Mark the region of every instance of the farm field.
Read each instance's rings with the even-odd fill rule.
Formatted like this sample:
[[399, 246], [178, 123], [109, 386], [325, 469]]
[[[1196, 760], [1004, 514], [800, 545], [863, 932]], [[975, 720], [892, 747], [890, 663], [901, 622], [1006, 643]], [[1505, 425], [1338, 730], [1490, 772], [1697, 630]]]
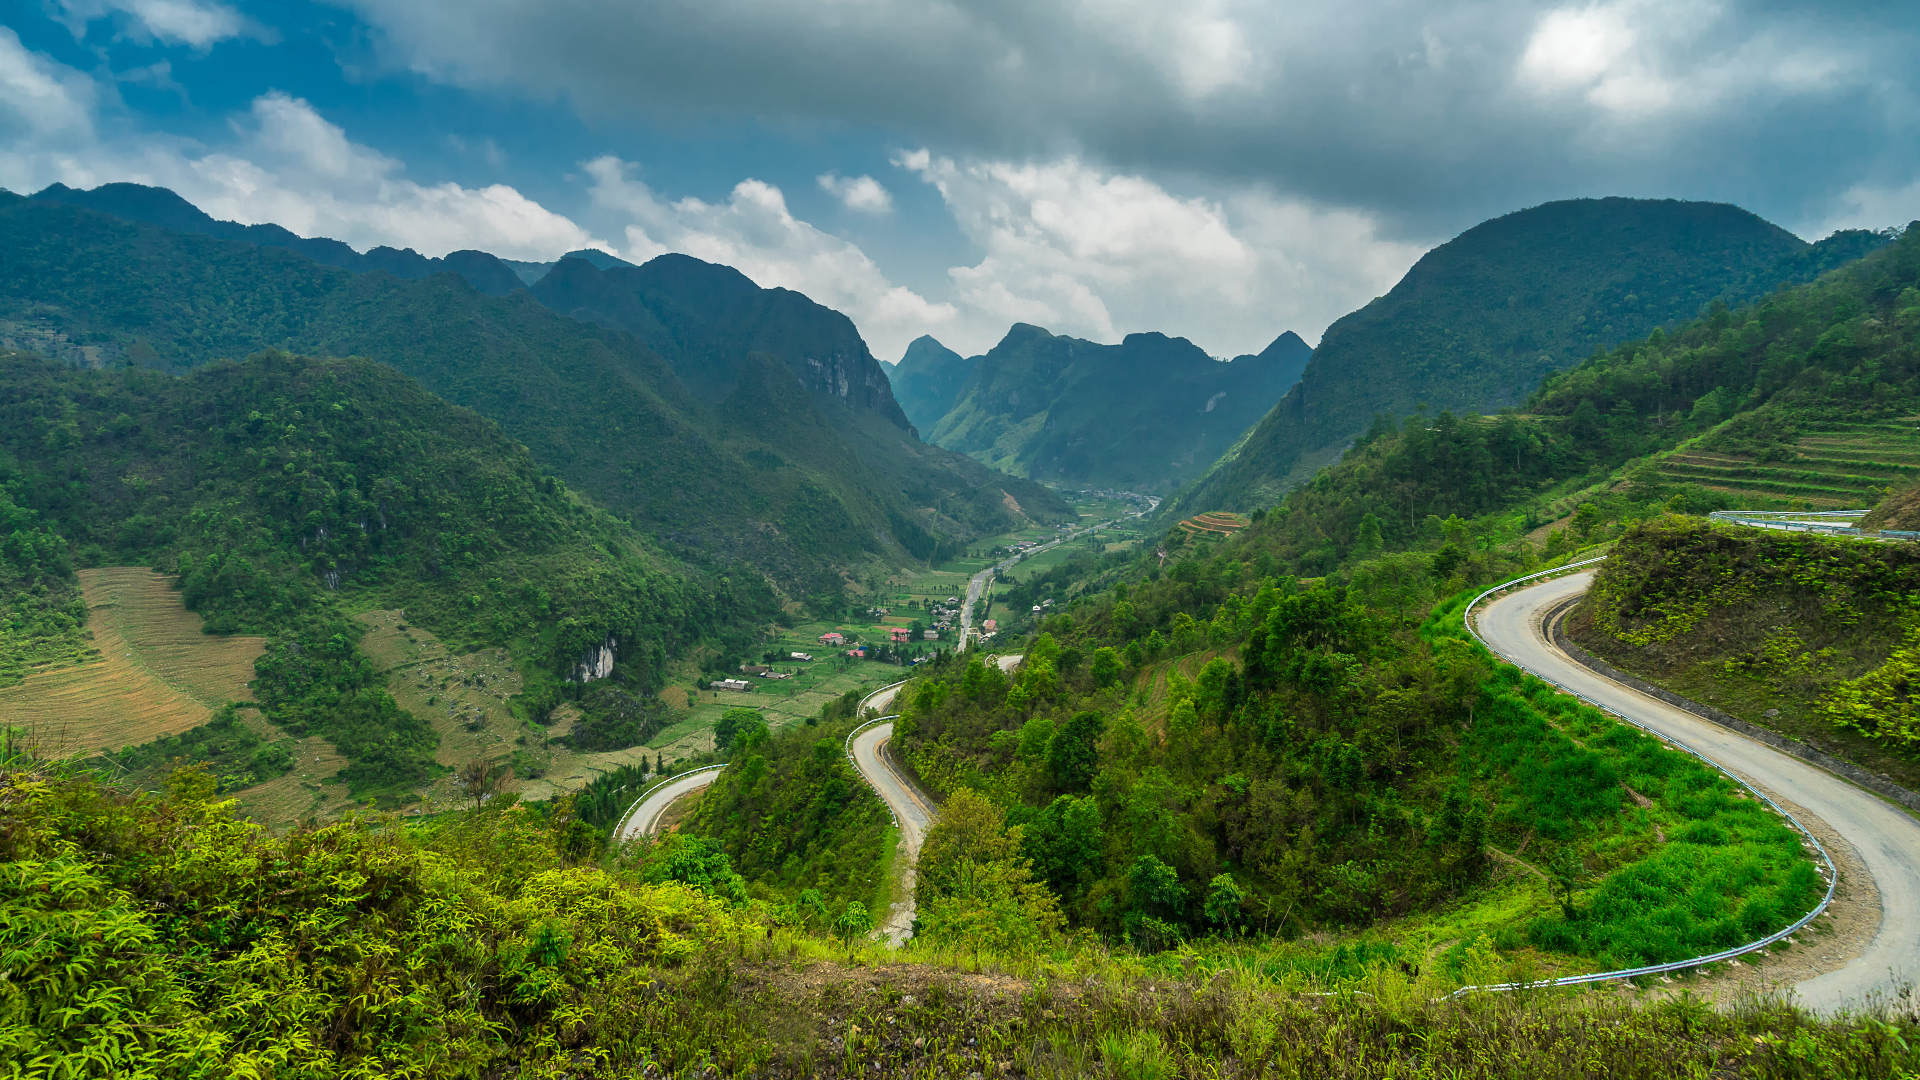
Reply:
[[1803, 422], [1792, 460], [1760, 461], [1750, 455], [1700, 451], [1679, 451], [1663, 459], [1657, 468], [1665, 479], [1696, 484], [1739, 498], [1742, 508], [1761, 510], [1810, 509], [1865, 509], [1877, 502], [1883, 489], [1903, 485], [1920, 476], [1920, 416], [1895, 420], [1873, 421], [1816, 420]]
[[205, 722], [221, 703], [252, 699], [246, 683], [254, 677], [253, 661], [264, 651], [264, 638], [205, 635], [201, 617], [187, 610], [169, 577], [141, 567], [83, 569], [77, 573], [88, 608], [88, 628], [100, 658], [82, 664], [44, 668], [0, 693], [0, 724], [30, 728], [48, 744], [67, 751], [114, 750], [187, 730]]

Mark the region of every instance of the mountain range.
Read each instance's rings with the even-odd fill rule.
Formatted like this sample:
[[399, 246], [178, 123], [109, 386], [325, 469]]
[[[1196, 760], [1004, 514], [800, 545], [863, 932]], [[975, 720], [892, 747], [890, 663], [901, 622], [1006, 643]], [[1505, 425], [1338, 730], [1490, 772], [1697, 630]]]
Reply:
[[1167, 493], [1204, 471], [1295, 382], [1313, 352], [1294, 332], [1285, 332], [1260, 353], [1217, 361], [1187, 339], [1154, 333], [1131, 334], [1115, 346], [1054, 334], [1036, 326], [1017, 323], [991, 351], [965, 360], [927, 336], [915, 341], [896, 370], [896, 383], [919, 423], [930, 423], [929, 440], [1007, 472], [1065, 486], [1131, 489], [1146, 493]]
[[[744, 559], [792, 594], [837, 593], [849, 569], [868, 561], [923, 562], [978, 536], [1066, 518], [1067, 506], [1049, 490], [918, 441], [870, 353], [846, 318], [786, 290], [761, 290], [738, 272], [679, 256], [601, 271], [584, 258], [563, 259], [528, 292], [512, 269], [482, 253], [425, 266], [407, 253], [368, 252], [424, 276], [401, 277], [383, 265], [318, 263], [308, 249], [350, 263], [330, 241], [301, 243], [286, 230], [214, 222], [168, 192], [113, 184], [105, 196], [62, 189], [49, 198], [9, 198], [0, 209], [0, 342], [92, 365], [130, 363], [179, 371], [265, 349], [372, 358], [389, 364], [440, 396], [495, 419], [546, 467], [595, 500], [694, 558]], [[487, 281], [513, 276], [513, 287], [495, 297], [461, 266]]]
[[1298, 384], [1200, 480], [1169, 502], [1162, 512], [1180, 517], [1216, 509], [1250, 509], [1270, 504], [1339, 455], [1376, 417], [1451, 410], [1484, 411], [1521, 401], [1547, 376], [1602, 350], [1692, 318], [1714, 301], [1735, 305], [1787, 283], [1805, 282], [1886, 242], [1880, 234], [1850, 229], [1813, 245], [1739, 207], [1714, 203], [1607, 198], [1560, 201], [1516, 212], [1476, 226], [1423, 256], [1390, 292], [1328, 328]]

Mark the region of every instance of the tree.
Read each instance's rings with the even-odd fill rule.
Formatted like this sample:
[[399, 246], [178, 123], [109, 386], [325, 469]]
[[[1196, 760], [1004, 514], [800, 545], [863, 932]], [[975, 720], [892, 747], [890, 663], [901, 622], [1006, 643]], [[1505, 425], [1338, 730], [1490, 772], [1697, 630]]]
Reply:
[[476, 811], [487, 797], [497, 793], [511, 775], [511, 766], [500, 771], [491, 759], [476, 758], [461, 766], [457, 775], [463, 793], [474, 802]]
[[716, 749], [728, 753], [737, 746], [743, 749], [748, 748], [758, 741], [757, 736], [764, 736], [768, 730], [765, 720], [757, 710], [736, 707], [726, 709], [714, 729]]
[[1091, 783], [1099, 764], [1098, 741], [1105, 728], [1105, 718], [1100, 712], [1088, 710], [1074, 714], [1054, 736], [1048, 748], [1048, 771], [1055, 790], [1068, 793], [1085, 791]]
[[966, 944], [977, 959], [981, 948], [1003, 952], [1023, 952], [1053, 937], [1064, 924], [1056, 898], [1032, 877], [1032, 861], [1022, 855], [1023, 829], [1006, 827], [1002, 808], [970, 789], [960, 787], [950, 797], [922, 847], [916, 886], [916, 901], [922, 930], [930, 940], [947, 944]]
[[1214, 877], [1210, 883], [1203, 905], [1203, 911], [1208, 920], [1224, 930], [1230, 930], [1238, 921], [1247, 895], [1231, 874], [1223, 873]]
[[858, 901], [850, 900], [835, 921], [835, 927], [849, 953], [849, 960], [852, 960], [853, 942], [871, 932], [874, 927], [872, 915], [867, 905]]
[[1057, 797], [1026, 826], [1021, 850], [1032, 861], [1037, 872], [1059, 896], [1071, 899], [1086, 884], [1096, 880], [1101, 874], [1105, 836], [1101, 823], [1099, 806], [1094, 798], [1063, 795]]
[[1096, 688], [1104, 689], [1117, 683], [1121, 678], [1124, 668], [1118, 652], [1113, 647], [1101, 647], [1095, 651], [1091, 668], [1092, 677]]

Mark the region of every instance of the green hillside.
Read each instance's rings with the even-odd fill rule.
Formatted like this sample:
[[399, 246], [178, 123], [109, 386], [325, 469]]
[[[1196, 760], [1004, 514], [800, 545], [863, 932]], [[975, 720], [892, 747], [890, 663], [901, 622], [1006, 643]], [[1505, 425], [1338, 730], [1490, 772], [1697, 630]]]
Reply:
[[1920, 784], [1920, 716], [1906, 687], [1920, 668], [1920, 642], [1914, 638], [1913, 598], [1920, 593], [1920, 545], [1781, 532], [1668, 518], [1631, 528], [1614, 547], [1582, 604], [1568, 617], [1567, 630], [1574, 639], [1617, 667], [1744, 719], [1845, 758], [1910, 788]]
[[1423, 408], [1430, 417], [1446, 410], [1478, 412], [1521, 401], [1547, 376], [1599, 351], [1696, 317], [1711, 300], [1739, 305], [1786, 282], [1805, 282], [1884, 243], [1879, 234], [1846, 231], [1812, 246], [1736, 206], [1611, 198], [1550, 203], [1485, 222], [1427, 253], [1388, 294], [1330, 326], [1299, 384], [1252, 431], [1243, 445], [1165, 509], [1176, 518], [1215, 509], [1247, 509], [1271, 502], [1337, 456], [1379, 414], [1404, 416]]
[[[357, 643], [365, 629], [349, 615], [365, 608], [404, 609], [410, 621], [455, 646], [507, 645], [522, 668], [521, 718], [545, 714], [591, 649], [613, 644], [612, 685], [642, 696], [661, 685], [666, 665], [697, 644], [742, 656], [774, 609], [774, 596], [756, 581], [693, 572], [546, 473], [495, 423], [438, 399], [389, 367], [364, 360], [315, 360], [268, 352], [241, 363], [210, 363], [183, 377], [134, 368], [90, 372], [28, 356], [0, 358], [0, 476], [12, 507], [6, 553], [12, 610], [29, 610], [72, 594], [71, 566], [142, 565], [179, 575], [183, 599], [213, 633], [264, 634], [268, 645], [254, 685], [262, 719], [276, 732], [325, 737], [351, 760], [344, 774], [358, 796], [407, 794], [432, 774], [435, 734], [425, 720], [398, 708]], [[73, 631], [44, 618], [1, 639], [14, 659], [32, 660], [37, 644]]]
[[1079, 487], [1118, 488], [1158, 494], [1182, 485], [1216, 459], [1287, 390], [1312, 352], [1296, 334], [1286, 332], [1259, 354], [1219, 363], [1187, 340], [1153, 333], [1128, 335], [1121, 344], [1110, 346], [1052, 334], [1035, 326], [1016, 324], [1002, 341], [976, 361], [956, 401], [934, 427], [928, 439], [1009, 472]]
[[[869, 505], [864, 514], [919, 559], [954, 550], [966, 540], [1007, 530], [1019, 524], [1004, 502], [1010, 494], [1025, 516], [1043, 524], [1063, 520], [1068, 510], [1059, 497], [1038, 484], [993, 472], [958, 454], [921, 442], [895, 399], [887, 375], [847, 317], [788, 289], [761, 289], [737, 270], [670, 253], [636, 268], [565, 257], [531, 289], [536, 299], [571, 318], [630, 332], [664, 358], [696, 400], [725, 400], [732, 429], [769, 442], [787, 459], [808, 462], [823, 473], [846, 470], [843, 488], [863, 491]], [[774, 439], [780, 413], [807, 414], [809, 431]], [[788, 369], [777, 385], [769, 385], [755, 358], [774, 358]], [[849, 464], [851, 458], [885, 479], [878, 484]], [[747, 403], [742, 393], [761, 398]]]
[[[832, 442], [810, 397], [776, 390], [743, 421], [688, 392], [667, 362], [631, 335], [555, 315], [522, 290], [498, 299], [485, 296], [451, 273], [407, 282], [379, 272], [358, 275], [318, 264], [294, 252], [167, 230], [48, 201], [21, 201], [0, 209], [0, 330], [75, 361], [188, 369], [216, 358], [244, 356], [264, 348], [369, 357], [392, 365], [447, 399], [492, 417], [555, 473], [693, 560], [745, 560], [795, 595], [837, 594], [850, 567], [931, 559], [946, 538], [1002, 531], [1011, 519], [999, 479], [970, 464], [947, 471], [962, 478], [911, 484], [864, 464], [860, 453]], [[1036, 517], [1056, 512], [1045, 496], [1029, 493]], [[768, 408], [793, 414], [766, 424]]]
[[909, 420], [923, 435], [932, 431], [942, 417], [952, 409], [975, 367], [975, 362], [962, 357], [926, 334], [911, 342], [900, 360], [888, 374], [895, 396]]

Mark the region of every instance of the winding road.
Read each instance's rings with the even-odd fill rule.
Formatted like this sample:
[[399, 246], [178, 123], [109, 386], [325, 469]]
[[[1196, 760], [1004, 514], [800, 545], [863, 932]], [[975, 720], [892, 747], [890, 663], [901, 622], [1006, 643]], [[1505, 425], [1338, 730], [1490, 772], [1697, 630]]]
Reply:
[[616, 839], [621, 841], [652, 835], [657, 829], [661, 818], [670, 805], [681, 798], [702, 790], [719, 777], [723, 767], [709, 767], [683, 774], [670, 780], [646, 795], [630, 810], [617, 829]]
[[1560, 604], [1585, 592], [1592, 579], [1591, 570], [1522, 588], [1482, 604], [1474, 621], [1479, 633], [1494, 651], [1519, 667], [1572, 690], [1676, 742], [1683, 743], [1774, 796], [1799, 805], [1852, 845], [1878, 888], [1882, 906], [1878, 929], [1862, 953], [1841, 967], [1797, 984], [1793, 991], [1801, 1004], [1822, 1012], [1865, 1005], [1877, 997], [1891, 996], [1901, 984], [1920, 978], [1920, 821], [1876, 796], [1822, 770], [1660, 700], [1606, 678], [1571, 659], [1546, 637], [1542, 619]]
[[961, 613], [961, 640], [963, 649], [972, 639], [973, 612], [986, 587], [997, 573], [1006, 570], [1024, 559], [1048, 550], [1054, 547], [1124, 521], [1141, 517], [1155, 511], [1162, 500], [1158, 496], [1145, 496], [1150, 502], [1146, 508], [1065, 535], [1026, 552], [1011, 556], [977, 573], [969, 580], [967, 592]]
[[[887, 747], [895, 728], [891, 720], [862, 729], [849, 741], [848, 750], [858, 771], [869, 781], [893, 815], [901, 834], [895, 861], [900, 882], [896, 892], [901, 898], [893, 903], [879, 928], [891, 945], [898, 946], [911, 937], [915, 913], [913, 895], [918, 856], [926, 834], [938, 812], [936, 806], [899, 769]], [[890, 685], [868, 696], [861, 704], [862, 711], [885, 712], [906, 683]], [[1019, 655], [997, 657], [996, 661], [1003, 671], [1011, 671], [1023, 658]]]

